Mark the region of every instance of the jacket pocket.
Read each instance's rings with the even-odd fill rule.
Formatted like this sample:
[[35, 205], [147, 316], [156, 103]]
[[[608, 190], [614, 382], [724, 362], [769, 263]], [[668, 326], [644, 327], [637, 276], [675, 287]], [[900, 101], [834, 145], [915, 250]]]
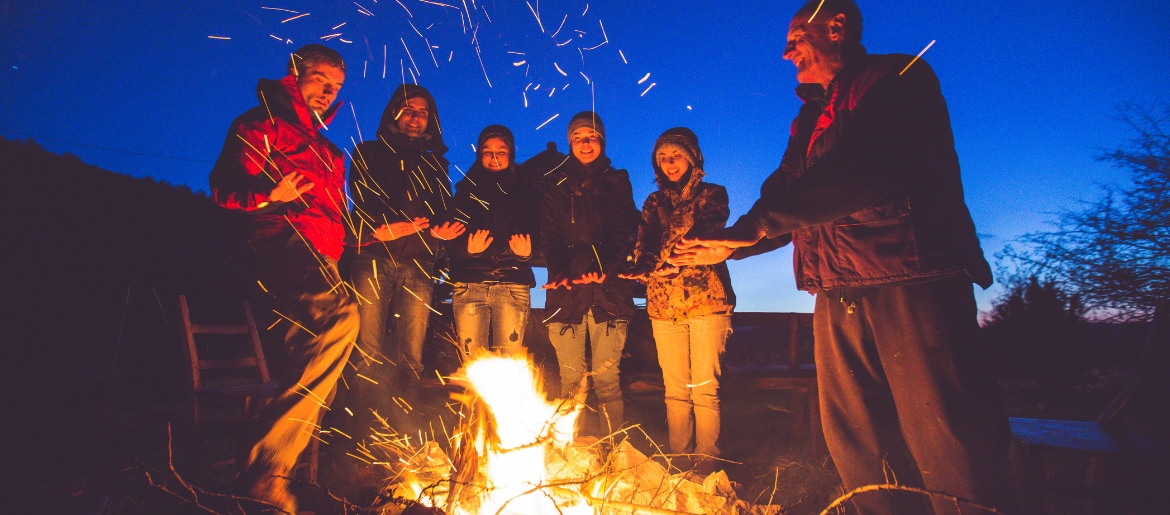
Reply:
[[883, 201], [852, 214], [833, 221], [833, 226], [844, 226], [866, 224], [905, 217], [910, 214], [909, 196], [904, 195], [894, 199]]

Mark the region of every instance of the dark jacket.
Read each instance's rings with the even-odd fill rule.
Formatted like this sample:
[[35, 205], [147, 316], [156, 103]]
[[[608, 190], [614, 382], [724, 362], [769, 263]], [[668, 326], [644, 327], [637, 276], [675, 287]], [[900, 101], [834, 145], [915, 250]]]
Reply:
[[571, 155], [560, 166], [545, 174], [541, 187], [540, 220], [541, 247], [546, 261], [550, 283], [564, 278], [572, 280], [591, 272], [605, 273], [607, 277], [603, 284], [573, 285], [571, 289], [560, 288], [546, 291], [546, 311], [550, 314], [547, 322], [580, 323], [584, 315], [592, 308], [596, 321], [628, 320], [633, 316], [634, 308], [628, 281], [616, 277], [628, 266], [626, 259], [631, 250], [636, 231], [639, 215], [632, 198], [632, 189], [627, 171], [612, 168], [608, 157], [601, 156], [587, 168]]
[[[467, 225], [465, 233], [451, 242], [451, 281], [464, 283], [503, 282], [535, 286], [535, 279], [529, 261], [530, 256], [522, 258], [512, 252], [508, 242], [513, 234], [528, 234], [533, 240], [533, 253], [539, 252], [536, 189], [522, 177], [515, 165], [499, 172], [492, 172], [484, 168], [477, 159], [465, 177], [456, 184], [453, 218]], [[492, 242], [487, 250], [475, 255], [467, 253], [467, 239], [473, 232], [484, 229], [490, 231]]]
[[[357, 256], [368, 253], [402, 262], [416, 260], [430, 272], [436, 255], [443, 243], [426, 230], [385, 242], [378, 241], [372, 236], [373, 231], [384, 224], [424, 217], [435, 227], [450, 219], [451, 193], [447, 159], [443, 157], [447, 149], [443, 141], [436, 104], [427, 90], [416, 85], [403, 85], [396, 90], [384, 112], [376, 134], [378, 139], [361, 142], [353, 152], [349, 177], [350, 196], [353, 202], [351, 219], [347, 224], [347, 245], [357, 248]], [[422, 97], [429, 103], [430, 118], [423, 136], [418, 138], [409, 137], [398, 130], [396, 118], [407, 97], [411, 98]]]
[[985, 288], [993, 282], [964, 199], [959, 167], [949, 116], [937, 77], [928, 64], [920, 59], [901, 74], [914, 57], [905, 55], [866, 55], [863, 51], [844, 68], [826, 89], [816, 84], [802, 84], [797, 91], [805, 104], [795, 120], [782, 164], [763, 184], [759, 201], [736, 224], [751, 224], [765, 231], [767, 237], [753, 249], [743, 249], [733, 257], [741, 257], [788, 242], [790, 237], [795, 245], [795, 275], [799, 288], [810, 292], [920, 280], [966, 272], [974, 282]]
[[[726, 190], [723, 186], [702, 182], [704, 171], [700, 168], [692, 168], [684, 185], [672, 184], [659, 173], [658, 182], [660, 189], [649, 195], [642, 208], [642, 218], [634, 253], [634, 273], [649, 272], [669, 266], [665, 260], [682, 237], [692, 237], [723, 228], [729, 216], [729, 202]], [[647, 282], [647, 310], [650, 319], [680, 322], [688, 319], [711, 314], [731, 314], [736, 301], [726, 264], [722, 262], [716, 265], [684, 266], [675, 273], [663, 276], [651, 276]]]
[[[342, 152], [319, 132], [319, 121], [310, 111], [298, 89], [295, 76], [290, 75], [278, 81], [261, 79], [256, 87], [259, 104], [233, 121], [222, 150], [210, 174], [209, 181], [213, 197], [223, 207], [253, 214], [249, 237], [252, 242], [277, 236], [291, 237], [293, 228], [319, 253], [335, 260], [341, 256], [345, 231], [343, 227], [344, 186], [344, 161]], [[283, 203], [268, 201], [268, 195], [284, 175], [294, 172], [304, 175], [301, 184], [312, 182], [314, 186], [301, 196], [301, 200]], [[336, 111], [339, 101], [320, 118], [328, 123]]]

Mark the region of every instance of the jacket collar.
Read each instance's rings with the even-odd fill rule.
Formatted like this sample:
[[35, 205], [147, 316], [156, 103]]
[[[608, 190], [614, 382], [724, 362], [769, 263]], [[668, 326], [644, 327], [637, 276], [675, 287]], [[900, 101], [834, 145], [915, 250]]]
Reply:
[[262, 105], [266, 106], [271, 115], [280, 117], [291, 123], [297, 124], [309, 131], [316, 131], [321, 127], [330, 123], [343, 102], [338, 100], [319, 118], [310, 111], [299, 90], [296, 76], [290, 74], [278, 81], [266, 79], [261, 79], [257, 86], [257, 96]]

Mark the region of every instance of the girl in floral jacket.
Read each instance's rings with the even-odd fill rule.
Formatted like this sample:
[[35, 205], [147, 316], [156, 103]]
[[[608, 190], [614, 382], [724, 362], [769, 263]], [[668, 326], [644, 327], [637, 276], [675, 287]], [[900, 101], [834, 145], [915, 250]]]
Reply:
[[652, 159], [659, 190], [651, 194], [644, 203], [635, 251], [635, 265], [625, 278], [638, 280], [647, 284], [647, 305], [664, 379], [670, 447], [673, 453], [719, 456], [717, 441], [720, 430], [718, 386], [720, 359], [731, 331], [731, 316], [735, 301], [726, 264], [674, 267], [665, 261], [681, 238], [707, 233], [724, 227], [729, 215], [728, 197], [724, 187], [704, 182], [703, 159], [696, 134], [685, 128], [673, 128], [663, 133], [655, 144]]

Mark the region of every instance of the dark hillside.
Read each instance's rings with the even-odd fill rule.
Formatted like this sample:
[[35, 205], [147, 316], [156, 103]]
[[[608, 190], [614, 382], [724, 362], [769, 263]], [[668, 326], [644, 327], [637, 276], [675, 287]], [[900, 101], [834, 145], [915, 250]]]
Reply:
[[4, 246], [4, 292], [9, 296], [2, 311], [6, 357], [3, 363], [5, 375], [88, 375], [109, 373], [120, 328], [124, 327], [118, 365], [119, 373], [146, 370], [168, 375], [180, 371], [174, 303], [177, 293], [214, 298], [242, 298], [247, 284], [237, 237], [243, 219], [215, 205], [208, 197], [185, 187], [122, 175], [85, 164], [72, 154], [57, 155], [47, 152], [31, 140], [23, 142], [0, 139], [0, 171], [9, 194], [0, 208]]

